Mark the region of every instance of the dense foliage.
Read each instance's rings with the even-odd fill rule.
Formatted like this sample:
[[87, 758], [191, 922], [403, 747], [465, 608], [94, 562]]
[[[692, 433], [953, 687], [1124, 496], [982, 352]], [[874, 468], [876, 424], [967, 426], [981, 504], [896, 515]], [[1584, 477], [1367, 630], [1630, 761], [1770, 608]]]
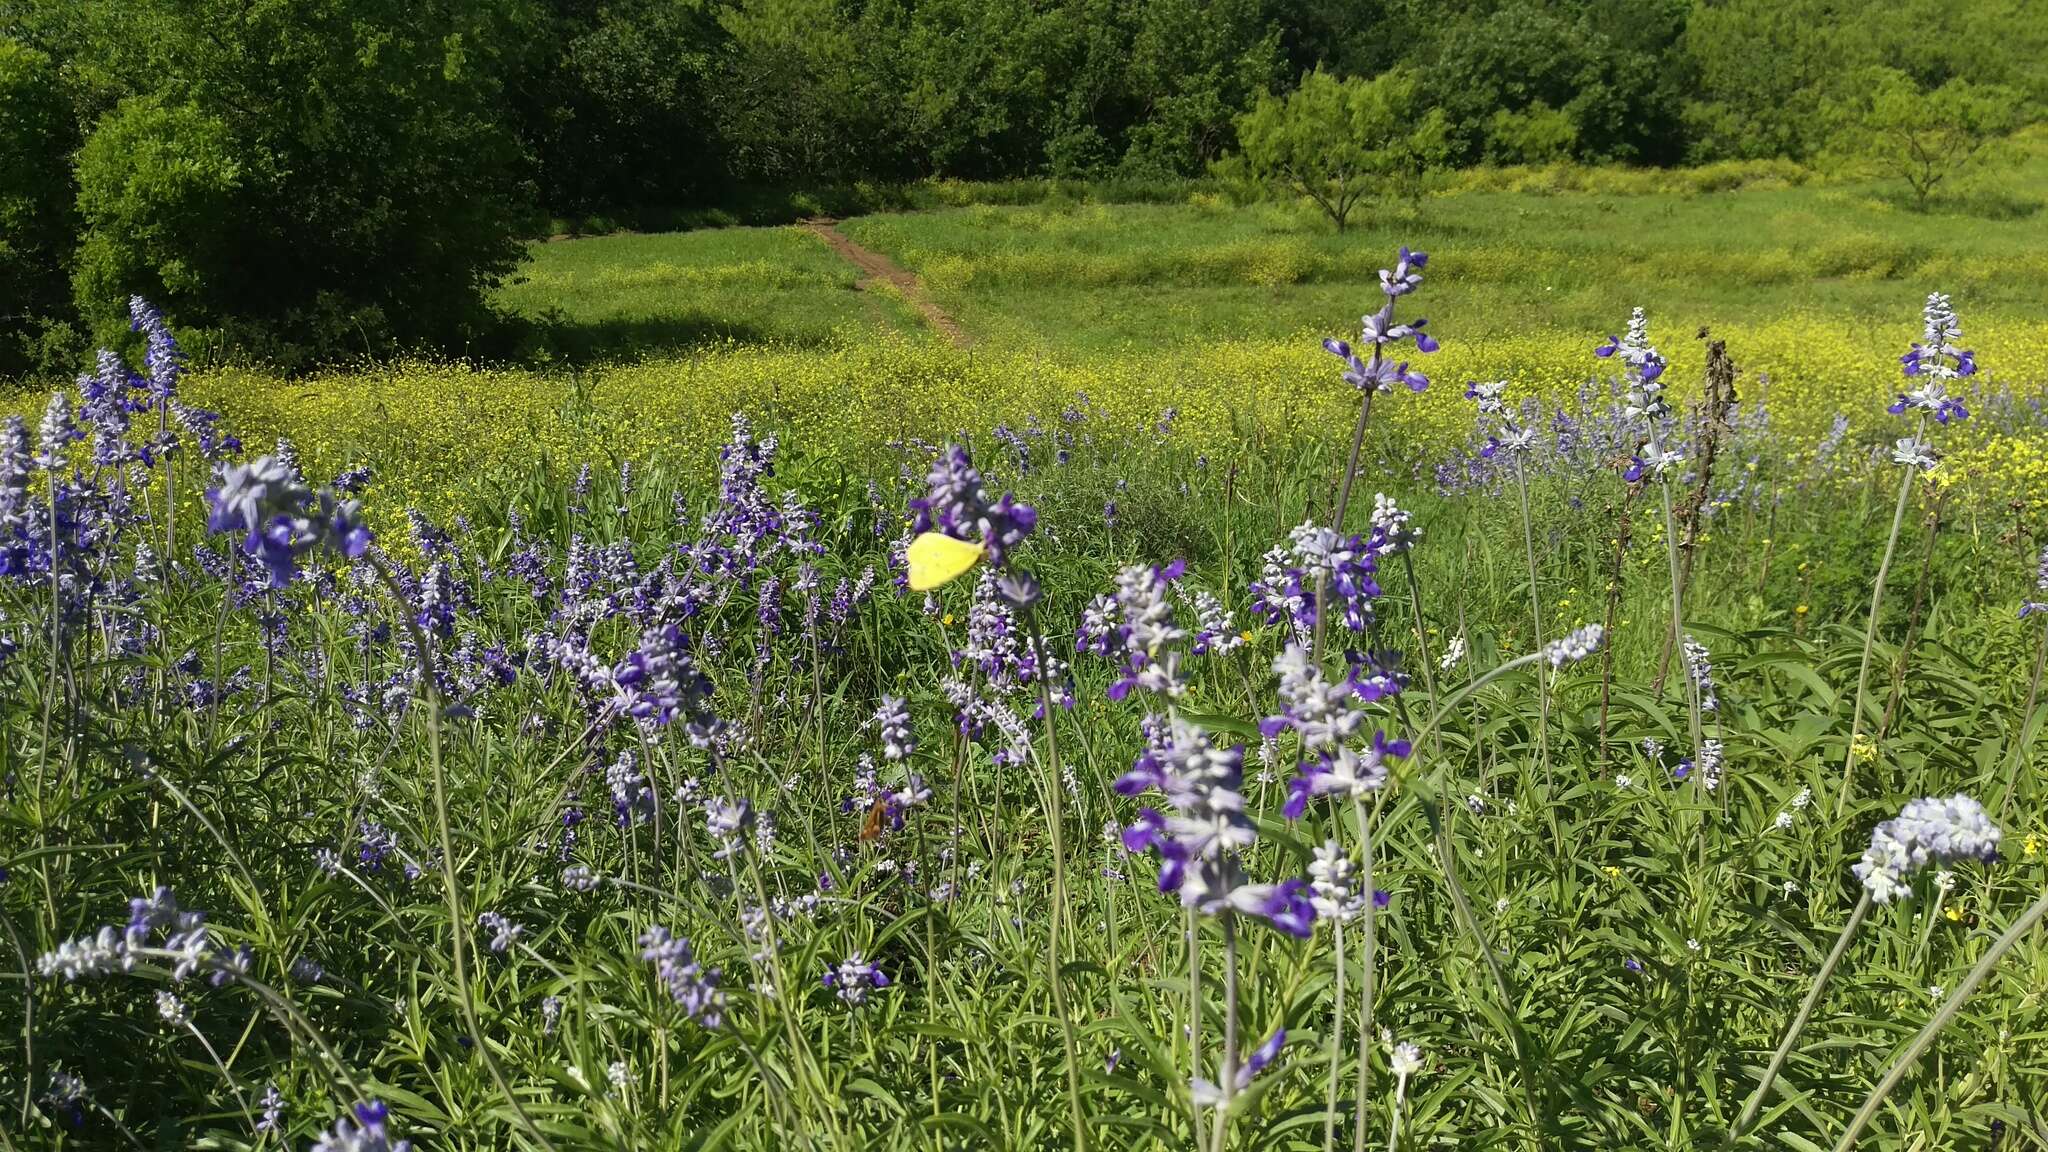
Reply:
[[[1457, 261], [1402, 249], [1361, 327], [1320, 346], [1310, 425], [1265, 402], [1219, 417], [1041, 385], [1029, 418], [941, 425], [854, 389], [806, 388], [808, 411], [898, 422], [889, 444], [778, 435], [803, 404], [722, 419], [717, 455], [672, 437], [642, 456], [601, 435], [557, 456], [542, 410], [473, 407], [460, 431], [525, 443], [440, 510], [411, 507], [436, 446], [275, 394], [325, 441], [232, 440], [154, 309], [131, 300], [141, 357], [106, 356], [30, 420], [0, 420], [0, 1029], [4, 1146], [287, 1149], [978, 1148], [2024, 1148], [2048, 1075], [2039, 924], [2048, 907], [2039, 735], [2048, 566], [2039, 529], [1958, 494], [1966, 443], [2041, 443], [2040, 385], [2013, 384], [1938, 293], [1926, 299], [1918, 337], [1817, 422], [1722, 354], [1667, 362], [1644, 313], [1563, 346], [1580, 387], [1541, 398], [1520, 382], [1453, 382], [1501, 363], [1454, 360], [1459, 316], [1434, 295]], [[1457, 439], [1422, 443], [1387, 418], [1429, 400], [1456, 410]], [[600, 395], [558, 401], [551, 418], [586, 434], [621, 415]]]
[[[0, 5], [3, 176], [0, 243], [22, 270], [0, 304], [0, 370], [59, 366], [71, 328], [109, 338], [120, 319], [104, 302], [148, 292], [219, 351], [285, 362], [429, 344], [449, 351], [490, 347], [484, 299], [549, 213], [579, 218], [733, 202], [764, 186], [849, 186], [941, 177], [1081, 176], [1137, 183], [1185, 178], [1271, 134], [1261, 104], [1322, 78], [1378, 86], [1380, 111], [1416, 122], [1324, 136], [1331, 150], [1380, 151], [1402, 130], [1426, 139], [1398, 166], [1409, 191], [1413, 166], [1606, 161], [1662, 165], [1730, 158], [1893, 158], [1914, 139], [1966, 127], [1914, 182], [1924, 201], [1957, 154], [1980, 160], [1984, 141], [2038, 113], [2048, 92], [2048, 33], [2019, 0], [1882, 4], [1836, 0], [1456, 0], [1136, 0], [617, 0], [442, 0], [8, 0]], [[1885, 69], [1884, 101], [1870, 105], [1870, 70]]]
[[50, 57], [16, 42], [0, 39], [0, 263], [7, 271], [0, 278], [0, 376], [14, 375], [38, 359], [32, 350], [56, 317], [64, 315], [68, 292], [65, 275], [73, 239], [71, 183], [65, 159], [76, 144]]

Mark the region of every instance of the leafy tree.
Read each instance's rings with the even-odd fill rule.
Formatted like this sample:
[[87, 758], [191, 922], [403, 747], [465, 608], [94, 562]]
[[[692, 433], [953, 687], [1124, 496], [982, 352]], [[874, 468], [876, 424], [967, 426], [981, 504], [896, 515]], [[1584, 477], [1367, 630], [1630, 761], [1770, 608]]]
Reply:
[[844, 18], [837, 0], [735, 0], [718, 14], [725, 42], [716, 64], [710, 103], [733, 175], [740, 180], [808, 184], [902, 174], [899, 91], [882, 82], [876, 62], [887, 63], [886, 47], [901, 39], [892, 12], [879, 4], [855, 23]]
[[1822, 142], [1821, 108], [1827, 86], [1838, 71], [1846, 48], [1827, 18], [1824, 0], [1729, 0], [1725, 3], [1695, 5], [1686, 29], [1684, 61], [1695, 77], [1695, 90], [1683, 108], [1690, 159], [1751, 159], [1778, 156], [1804, 159]]
[[80, 258], [73, 278], [79, 312], [108, 335], [123, 328], [127, 295], [153, 291], [184, 324], [220, 330], [234, 348], [288, 364], [380, 347], [462, 347], [489, 327], [485, 291], [521, 259], [532, 190], [520, 181], [524, 157], [506, 118], [501, 79], [534, 24], [527, 0], [420, 3], [415, 0], [44, 0], [42, 30], [75, 72], [89, 138], [80, 154]]
[[59, 89], [55, 69], [48, 56], [11, 39], [0, 39], [0, 269], [0, 364], [0, 376], [40, 366], [35, 346], [67, 310], [66, 266], [73, 243], [72, 192], [67, 156], [76, 145], [67, 102]]
[[1322, 71], [1307, 73], [1298, 89], [1285, 97], [1265, 97], [1237, 123], [1244, 159], [1252, 176], [1310, 197], [1342, 232], [1354, 208], [1367, 194], [1393, 190], [1415, 192], [1426, 169], [1442, 164], [1446, 151], [1446, 121], [1440, 109], [1422, 110], [1415, 74], [1398, 70], [1367, 79], [1339, 79]]
[[524, 45], [516, 79], [507, 86], [517, 127], [532, 154], [541, 204], [558, 212], [591, 212], [671, 206], [714, 198], [724, 190], [726, 164], [709, 103], [715, 63], [726, 43], [713, 9], [695, 0], [625, 0], [593, 6], [584, 0], [543, 0], [536, 39]]
[[1463, 163], [1510, 151], [1491, 133], [1496, 112], [1542, 117], [1546, 109], [1560, 111], [1569, 122], [1574, 156], [1588, 160], [1664, 163], [1680, 159], [1684, 140], [1678, 129], [1681, 87], [1677, 70], [1662, 65], [1684, 26], [1681, 0], [1583, 0], [1559, 4], [1546, 0], [1509, 0], [1460, 12], [1456, 6], [1406, 0], [1414, 8], [1401, 23], [1424, 30], [1414, 61], [1430, 104], [1443, 108], [1447, 117], [1452, 159]]
[[216, 317], [247, 314], [262, 303], [243, 296], [249, 289], [234, 274], [243, 241], [239, 216], [247, 173], [236, 158], [236, 144], [227, 125], [192, 104], [170, 104], [153, 95], [126, 99], [96, 127], [80, 153], [78, 207], [86, 228], [75, 275], [78, 296], [98, 311], [125, 308], [128, 295], [140, 294], [168, 305], [174, 313], [209, 312]]
[[1126, 73], [1130, 95], [1140, 110], [1131, 129], [1127, 165], [1180, 174], [1196, 173], [1235, 143], [1234, 120], [1279, 81], [1279, 32], [1266, 19], [1258, 0], [1151, 0], [1140, 8]]
[[1519, 111], [1496, 110], [1487, 122], [1485, 156], [1490, 162], [1539, 164], [1569, 158], [1577, 142], [1577, 128], [1568, 112], [1551, 108], [1540, 100]]
[[1927, 91], [1897, 69], [1880, 67], [1864, 71], [1850, 93], [1833, 104], [1830, 117], [1838, 129], [1829, 149], [1834, 155], [1901, 175], [1912, 189], [1916, 209], [1924, 210], [1936, 189], [1951, 177], [2009, 159], [2009, 151], [1999, 146], [2022, 119], [2019, 95], [2004, 86], [1975, 84], [1959, 77]]

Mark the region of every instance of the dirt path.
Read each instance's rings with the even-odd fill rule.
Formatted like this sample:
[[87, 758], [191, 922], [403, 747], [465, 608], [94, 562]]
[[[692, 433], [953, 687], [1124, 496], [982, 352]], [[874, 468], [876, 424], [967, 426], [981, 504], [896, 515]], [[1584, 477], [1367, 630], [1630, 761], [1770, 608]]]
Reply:
[[858, 245], [836, 228], [837, 220], [828, 216], [803, 220], [803, 226], [818, 235], [827, 245], [857, 268], [862, 273], [855, 287], [864, 289], [874, 280], [884, 280], [894, 286], [904, 300], [919, 311], [930, 325], [957, 346], [966, 348], [973, 340], [956, 321], [926, 296], [916, 276], [897, 265], [886, 256]]

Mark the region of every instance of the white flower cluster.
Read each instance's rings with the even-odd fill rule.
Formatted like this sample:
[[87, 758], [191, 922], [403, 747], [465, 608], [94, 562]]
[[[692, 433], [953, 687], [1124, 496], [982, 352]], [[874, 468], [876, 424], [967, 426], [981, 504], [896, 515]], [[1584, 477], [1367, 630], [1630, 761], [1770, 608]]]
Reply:
[[1451, 640], [1439, 662], [1439, 670], [1447, 672], [1459, 663], [1467, 653], [1467, 646], [1465, 638], [1461, 634]]
[[1931, 471], [1938, 463], [1938, 458], [1930, 444], [1923, 439], [1916, 437], [1905, 437], [1897, 440], [1892, 455], [1892, 460], [1896, 463], [1916, 468], [1922, 471]]
[[1993, 860], [2002, 834], [1977, 800], [1961, 794], [1946, 799], [1924, 798], [1909, 801], [1895, 819], [1883, 822], [1873, 830], [1870, 845], [1853, 869], [1876, 903], [1886, 904], [1909, 893], [1912, 875], [1929, 865], [1967, 859]]
[[1389, 497], [1382, 493], [1376, 493], [1370, 523], [1373, 530], [1372, 541], [1376, 553], [1383, 556], [1407, 551], [1422, 539], [1422, 530], [1412, 524], [1412, 515], [1401, 508]]
[[1604, 626], [1591, 623], [1546, 646], [1544, 653], [1550, 664], [1555, 668], [1580, 661], [1597, 651], [1604, 637]]
[[1346, 923], [1362, 912], [1366, 896], [1358, 890], [1358, 867], [1335, 840], [1328, 840], [1318, 848], [1309, 869], [1312, 898], [1319, 918]]

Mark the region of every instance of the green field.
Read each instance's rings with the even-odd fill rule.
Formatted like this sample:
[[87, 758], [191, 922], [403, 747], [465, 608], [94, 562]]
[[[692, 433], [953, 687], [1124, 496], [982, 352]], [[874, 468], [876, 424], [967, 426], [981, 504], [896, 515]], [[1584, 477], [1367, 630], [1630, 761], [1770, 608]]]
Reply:
[[814, 237], [792, 228], [733, 228], [669, 234], [604, 236], [550, 241], [532, 245], [530, 262], [499, 295], [500, 306], [541, 324], [543, 347], [572, 358], [652, 356], [697, 347], [739, 344], [815, 345], [910, 327], [916, 318], [882, 294], [855, 295], [855, 271]]
[[[19, 966], [1, 962], [0, 1035], [21, 1038], [21, 1076], [0, 1071], [0, 1148], [300, 1148], [347, 1123], [319, 1152], [683, 1149], [1499, 1150], [1861, 1148], [1900, 1152], [2048, 1146], [2038, 1106], [2048, 1095], [2048, 789], [2043, 619], [2021, 606], [2048, 595], [2048, 230], [2028, 211], [1914, 216], [1858, 184], [1648, 190], [1610, 172], [1600, 190], [1513, 191], [1479, 179], [1341, 234], [1285, 203], [975, 205], [841, 221], [844, 235], [897, 261], [970, 338], [959, 347], [803, 227], [545, 241], [499, 303], [536, 323], [524, 363], [399, 362], [292, 378], [232, 367], [173, 382], [249, 443], [237, 466], [156, 444], [190, 412], [89, 378], [76, 439], [54, 409], [0, 449], [0, 914]], [[1362, 400], [1318, 339], [1355, 333], [1402, 241], [1431, 251], [1421, 286], [1393, 301], [1445, 345], [1389, 349], [1436, 379]], [[1965, 334], [1926, 358], [1973, 411], [1890, 415], [1906, 346], [1945, 321], [1931, 289], [1951, 288]], [[1655, 375], [1594, 352], [1644, 303], [1672, 410], [1643, 414]], [[1738, 404], [1694, 407], [1712, 372], [1700, 325], [1728, 337]], [[1926, 472], [1892, 462], [1910, 434], [1942, 457]], [[1961, 796], [1931, 818], [1901, 822], [1909, 800]], [[1465, 382], [1499, 379], [1503, 405], [1480, 410]]]
[[[1267, 202], [1238, 207], [1212, 192], [1178, 205], [1110, 204], [1067, 199], [1016, 207], [988, 205], [853, 218], [842, 231], [921, 276], [927, 294], [978, 339], [999, 348], [1088, 355], [1180, 344], [1320, 335], [1357, 310], [1385, 252], [1400, 244], [1448, 254], [1435, 305], [1468, 339], [1540, 331], [1601, 334], [1617, 324], [1627, 301], [1684, 325], [1734, 329], [1792, 316], [1865, 332], [1898, 324], [1902, 302], [1939, 287], [1986, 325], [2048, 316], [2048, 230], [2030, 190], [2048, 180], [2046, 156], [1972, 202], [1981, 215], [1906, 211], [1889, 184], [1799, 184], [1766, 174], [1727, 191], [1656, 191], [1609, 176], [1610, 190], [1569, 190], [1601, 178], [1556, 178], [1557, 191], [1457, 191], [1373, 208], [1342, 235], [1307, 204]], [[794, 229], [723, 229], [692, 233], [588, 238], [535, 245], [523, 282], [501, 293], [503, 304], [529, 317], [557, 308], [564, 323], [626, 356], [732, 339], [809, 343], [912, 323], [900, 309], [845, 298], [853, 278], [818, 242]], [[1546, 187], [1540, 174], [1505, 182]], [[653, 316], [682, 317], [668, 329]]]

